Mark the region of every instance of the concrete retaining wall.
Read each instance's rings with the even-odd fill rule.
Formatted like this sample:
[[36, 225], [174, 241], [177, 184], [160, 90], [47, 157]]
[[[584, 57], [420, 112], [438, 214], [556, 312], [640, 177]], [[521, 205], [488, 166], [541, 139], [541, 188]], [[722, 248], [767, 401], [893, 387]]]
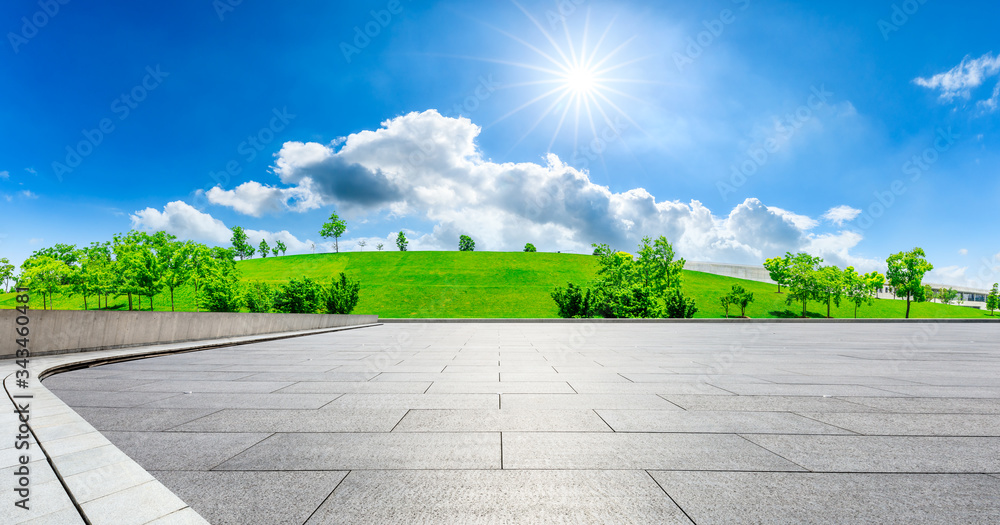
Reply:
[[[29, 310], [29, 347], [33, 356], [80, 352], [146, 345], [316, 329], [364, 325], [378, 322], [378, 315], [282, 314], [165, 312], [59, 311]], [[14, 328], [19, 313], [15, 310], [0, 310], [0, 326], [10, 336], [0, 339], [0, 359], [15, 357], [16, 349]]]
[[689, 270], [742, 279], [774, 284], [774, 282], [770, 277], [769, 272], [762, 266], [753, 266], [703, 262], [694, 262], [690, 261], [685, 264], [684, 270]]

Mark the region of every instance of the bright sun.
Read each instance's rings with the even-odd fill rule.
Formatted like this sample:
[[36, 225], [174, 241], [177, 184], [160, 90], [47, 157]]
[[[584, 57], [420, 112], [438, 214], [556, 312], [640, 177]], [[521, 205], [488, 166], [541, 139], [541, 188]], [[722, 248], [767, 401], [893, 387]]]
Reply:
[[580, 39], [574, 39], [564, 19], [562, 25], [565, 41], [561, 44], [534, 17], [515, 1], [515, 5], [526, 15], [542, 34], [550, 46], [548, 50], [541, 49], [525, 40], [499, 29], [498, 31], [528, 48], [541, 59], [539, 64], [514, 63], [500, 60], [491, 60], [543, 74], [538, 79], [517, 84], [509, 84], [505, 87], [550, 86], [540, 94], [497, 119], [492, 125], [541, 102], [545, 105], [534, 123], [514, 146], [526, 138], [542, 121], [551, 116], [558, 119], [549, 146], [550, 150], [563, 129], [573, 130], [574, 148], [581, 148], [581, 141], [590, 143], [589, 139], [580, 136], [581, 127], [593, 136], [606, 135], [609, 128], [617, 135], [622, 126], [614, 124], [623, 119], [639, 131], [643, 130], [611, 97], [626, 98], [646, 104], [629, 94], [611, 86], [644, 83], [643, 81], [617, 77], [612, 73], [649, 57], [625, 60], [620, 55], [635, 36], [612, 48], [608, 43], [612, 22], [596, 40], [589, 36], [589, 10]]

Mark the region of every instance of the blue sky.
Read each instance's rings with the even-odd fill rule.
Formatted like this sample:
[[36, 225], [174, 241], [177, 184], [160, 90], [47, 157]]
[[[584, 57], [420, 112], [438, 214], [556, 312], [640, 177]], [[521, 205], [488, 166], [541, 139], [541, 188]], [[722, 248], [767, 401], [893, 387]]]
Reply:
[[836, 264], [875, 268], [889, 253], [922, 245], [937, 268], [934, 281], [981, 284], [997, 280], [1000, 252], [994, 217], [1000, 194], [997, 124], [1000, 120], [1000, 43], [995, 38], [996, 2], [773, 2], [742, 0], [694, 2], [458, 2], [380, 1], [279, 3], [207, 1], [135, 4], [126, 9], [69, 2], [45, 13], [42, 2], [4, 4], [0, 130], [0, 256], [19, 262], [36, 249], [57, 243], [86, 244], [132, 228], [165, 229], [185, 239], [226, 245], [225, 228], [241, 224], [254, 239], [285, 240], [293, 252], [332, 250], [317, 231], [333, 209], [349, 219], [341, 249], [371, 249], [405, 229], [415, 249], [456, 249], [458, 234], [471, 234], [480, 249], [514, 250], [531, 241], [541, 250], [587, 252], [592, 241], [630, 250], [643, 235], [667, 235], [689, 260], [753, 263], [788, 250], [808, 250]]

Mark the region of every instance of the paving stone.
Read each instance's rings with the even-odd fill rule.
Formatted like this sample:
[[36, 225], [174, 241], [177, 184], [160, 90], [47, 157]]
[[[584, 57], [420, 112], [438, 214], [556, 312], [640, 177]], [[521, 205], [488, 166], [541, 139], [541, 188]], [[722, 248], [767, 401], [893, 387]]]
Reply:
[[572, 431], [611, 432], [611, 430], [593, 410], [556, 410], [493, 409], [489, 410], [410, 410], [392, 432], [484, 432], [517, 431]]
[[406, 409], [487, 409], [499, 407], [499, 396], [495, 394], [428, 394], [345, 394], [329, 404], [324, 408], [334, 410], [389, 409], [399, 408]]
[[108, 439], [145, 469], [150, 470], [208, 470], [258, 443], [271, 434], [265, 433], [220, 433], [168, 432], [116, 432], [105, 432]]
[[893, 435], [977, 437], [1000, 437], [1000, 419], [995, 415], [973, 414], [890, 414], [838, 413], [802, 413], [801, 415], [864, 435]]
[[585, 394], [652, 394], [697, 395], [720, 395], [731, 396], [735, 394], [706, 383], [668, 383], [592, 382], [572, 381], [569, 384], [576, 393]]
[[85, 503], [124, 490], [147, 483], [155, 478], [133, 461], [123, 461], [64, 477], [64, 481], [78, 503]]
[[173, 432], [262, 432], [266, 433], [285, 432], [388, 432], [396, 426], [407, 412], [407, 409], [361, 409], [355, 410], [335, 409], [313, 410], [260, 410], [226, 409], [169, 429]]
[[430, 381], [422, 382], [334, 382], [303, 381], [291, 385], [275, 392], [279, 393], [337, 393], [341, 394], [354, 393], [384, 393], [417, 394], [426, 392], [432, 384]]
[[163, 431], [212, 413], [219, 409], [179, 409], [129, 408], [125, 410], [118, 408], [86, 407], [79, 407], [74, 410], [95, 428], [101, 431]]
[[898, 472], [931, 473], [943, 472], [954, 473], [979, 473], [1000, 471], [1000, 438], [953, 437], [867, 436], [824, 436], [751, 434], [745, 438], [809, 470], [829, 472], [878, 472], [887, 473]]
[[479, 393], [493, 393], [497, 394], [514, 393], [575, 393], [568, 383], [563, 381], [519, 382], [464, 382], [440, 381], [432, 384], [426, 392], [430, 394]]
[[810, 523], [817, 524], [840, 523], [894, 523], [987, 524], [1000, 522], [1000, 484], [978, 475], [829, 474], [740, 472], [671, 472], [654, 471], [649, 472], [679, 506], [698, 524]]
[[226, 393], [233, 394], [256, 393], [268, 393], [277, 391], [293, 384], [293, 382], [238, 381], [156, 381], [127, 389], [132, 392], [161, 392], [184, 393], [192, 392], [205, 393]]
[[372, 471], [352, 471], [308, 523], [440, 523], [455, 524], [478, 523], [644, 523], [691, 523], [646, 473], [639, 471], [467, 471], [446, 470], [414, 471], [383, 470]]
[[607, 394], [503, 394], [500, 398], [500, 408], [519, 409], [548, 410], [566, 409], [635, 408], [643, 408], [659, 410], [676, 410], [677, 407], [661, 397], [650, 394], [620, 395]]
[[608, 410], [602, 409], [596, 411], [604, 421], [617, 432], [711, 433], [766, 433], [789, 434], [851, 434], [851, 432], [798, 415], [781, 412], [749, 412], [654, 410]]
[[342, 470], [371, 469], [499, 469], [501, 460], [500, 433], [289, 433], [276, 434], [217, 467], [213, 470]]
[[63, 402], [72, 407], [134, 407], [161, 400], [179, 395], [175, 392], [170, 393], [164, 392], [124, 392], [102, 391], [60, 390], [52, 390]]
[[695, 411], [707, 410], [726, 411], [818, 412], [881, 412], [880, 409], [855, 402], [853, 398], [849, 401], [834, 398], [794, 396], [705, 396], [675, 395], [670, 394], [660, 396], [686, 410]]
[[994, 399], [977, 399], [965, 398], [961, 399], [939, 398], [888, 398], [865, 397], [851, 399], [852, 403], [873, 408], [879, 411], [902, 413], [972, 414], [1000, 414], [1000, 400]]
[[237, 395], [216, 393], [192, 393], [178, 395], [145, 404], [143, 408], [207, 409], [240, 408], [255, 409], [316, 409], [326, 405], [341, 395], [337, 394], [241, 394]]
[[503, 456], [504, 468], [515, 469], [633, 469], [798, 471], [802, 468], [735, 435], [713, 434], [595, 433], [533, 433], [503, 432]]
[[213, 525], [241, 525], [257, 523], [298, 525], [305, 522], [347, 474], [346, 472], [233, 472], [153, 471], [154, 476]]
[[82, 504], [83, 511], [92, 523], [112, 523], [124, 525], [140, 525], [184, 508], [187, 505], [155, 480], [145, 484], [134, 487]]

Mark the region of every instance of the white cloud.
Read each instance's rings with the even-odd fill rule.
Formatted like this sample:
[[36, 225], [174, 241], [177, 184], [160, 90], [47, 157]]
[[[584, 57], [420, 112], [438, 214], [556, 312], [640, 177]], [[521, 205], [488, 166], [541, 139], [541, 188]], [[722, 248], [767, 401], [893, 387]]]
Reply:
[[846, 205], [841, 205], [830, 209], [822, 216], [822, 218], [838, 226], [842, 226], [846, 222], [850, 222], [862, 213], [862, 210], [853, 208]]
[[[214, 243], [225, 246], [229, 246], [232, 235], [231, 230], [221, 221], [205, 213], [182, 201], [174, 201], [167, 204], [162, 212], [152, 208], [137, 211], [130, 216], [133, 228], [154, 231], [165, 231], [182, 239]], [[248, 239], [255, 247], [264, 239], [273, 247], [280, 239], [291, 253], [303, 253], [311, 250], [312, 241], [301, 241], [288, 231], [270, 232], [263, 230], [252, 230], [245, 230]]]
[[965, 248], [961, 249], [960, 249], [958, 253], [963, 256], [968, 255], [968, 249], [963, 249]]
[[37, 171], [33, 168], [29, 167], [24, 169], [26, 170], [25, 171], [33, 175], [37, 175]]
[[27, 199], [37, 199], [38, 195], [28, 190], [24, 190], [20, 192], [19, 191], [19, 195]]
[[157, 231], [165, 231], [182, 239], [186, 239], [224, 244], [228, 244], [233, 233], [220, 221], [182, 201], [174, 201], [167, 204], [161, 212], [153, 208], [147, 208], [136, 212], [130, 216], [133, 228]]
[[[926, 88], [940, 91], [940, 100], [949, 102], [957, 98], [970, 99], [972, 90], [978, 88], [989, 78], [1000, 74], [1000, 55], [993, 57], [992, 53], [988, 53], [976, 59], [966, 56], [960, 64], [945, 72], [934, 75], [929, 78], [914, 78], [915, 83]], [[979, 106], [989, 111], [995, 110], [1000, 100], [1000, 83], [998, 83], [989, 99], [978, 101]]]
[[0, 171], [0, 180], [9, 180], [10, 176], [9, 172], [7, 171]]
[[[820, 224], [817, 220], [749, 198], [725, 215], [717, 216], [700, 202], [658, 201], [642, 187], [618, 193], [590, 181], [589, 175], [563, 163], [556, 155], [548, 154], [542, 163], [496, 163], [482, 157], [475, 141], [481, 129], [466, 118], [447, 118], [432, 110], [421, 113], [412, 113], [385, 121], [376, 131], [362, 131], [330, 144], [286, 142], [277, 156], [274, 170], [287, 189], [250, 182], [228, 192], [217, 188], [207, 193], [211, 202], [253, 214], [331, 205], [359, 217], [379, 213], [433, 224], [432, 231], [409, 235], [412, 249], [456, 249], [459, 234], [470, 234], [482, 250], [514, 250], [530, 241], [543, 250], [589, 253], [592, 242], [605, 242], [619, 249], [633, 250], [643, 236], [667, 235], [681, 255], [692, 260], [758, 263], [765, 257], [813, 247], [848, 261], [848, 250], [860, 240], [859, 234], [820, 235], [810, 232]], [[394, 233], [381, 242], [394, 249]]]
[[968, 267], [960, 267], [956, 265], [936, 268], [926, 274], [924, 281], [942, 284], [949, 284], [958, 285], [965, 284], [967, 280], [966, 275]]
[[317, 208], [323, 203], [305, 188], [288, 188], [284, 189], [263, 185], [254, 181], [241, 184], [233, 190], [224, 190], [219, 187], [215, 187], [209, 190], [206, 195], [210, 203], [230, 207], [243, 214], [259, 217], [266, 213], [278, 213], [291, 209], [302, 211]]

